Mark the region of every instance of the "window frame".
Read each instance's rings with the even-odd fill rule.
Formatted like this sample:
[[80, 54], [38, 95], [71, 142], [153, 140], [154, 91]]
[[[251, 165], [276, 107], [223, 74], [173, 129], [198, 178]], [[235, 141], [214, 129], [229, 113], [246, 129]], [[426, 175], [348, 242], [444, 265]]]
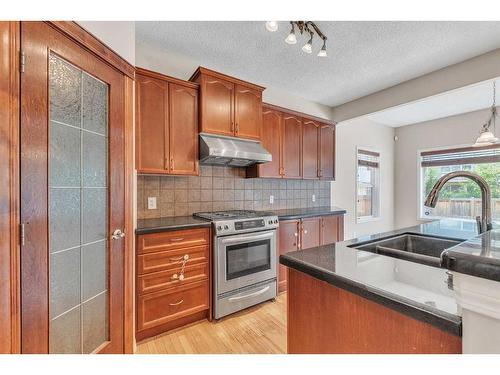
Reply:
[[425, 216], [423, 203], [425, 199], [423, 192], [422, 186], [423, 182], [423, 168], [421, 164], [422, 160], [422, 153], [436, 151], [441, 151], [472, 147], [472, 144], [467, 144], [449, 145], [426, 148], [417, 149], [416, 154], [416, 163], [417, 185], [417, 208], [416, 212], [417, 220], [423, 222], [428, 222], [435, 221], [441, 219], [452, 219], [452, 218], [437, 216]]
[[[381, 169], [382, 161], [382, 154], [380, 150], [370, 147], [356, 146], [355, 151], [355, 203], [355, 212], [356, 224], [377, 221], [381, 219], [382, 210], [381, 199], [382, 193], [381, 195], [382, 179], [381, 177], [382, 173]], [[358, 161], [359, 150], [362, 150], [370, 152], [378, 153], [378, 172], [376, 178], [377, 179], [376, 183], [377, 193], [376, 198], [376, 202], [372, 201], [372, 212], [376, 213], [369, 216], [358, 216], [358, 190], [359, 186], [358, 171], [359, 166]]]

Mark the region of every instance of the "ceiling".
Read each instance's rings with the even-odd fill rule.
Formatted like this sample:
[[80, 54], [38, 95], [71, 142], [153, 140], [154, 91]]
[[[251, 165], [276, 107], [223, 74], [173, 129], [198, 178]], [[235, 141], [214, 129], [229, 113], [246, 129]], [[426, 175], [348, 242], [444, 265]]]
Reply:
[[331, 106], [338, 105], [500, 47], [500, 22], [332, 22], [316, 22], [328, 38], [328, 58], [320, 58], [315, 55], [321, 46], [317, 38], [313, 44], [313, 54], [307, 55], [300, 50], [306, 39], [301, 37], [296, 45], [288, 45], [283, 41], [290, 29], [288, 22], [279, 22], [279, 30], [273, 33], [266, 31], [263, 21], [253, 22], [207, 22], [155, 21], [155, 22], [136, 22], [136, 43], [167, 52], [171, 51], [198, 61], [205, 66], [258, 84], [282, 89], [311, 101]]
[[[366, 118], [380, 124], [392, 127], [398, 127], [451, 116], [483, 109], [490, 108], [492, 104], [493, 88], [493, 80], [483, 82], [453, 90], [387, 109], [367, 115]], [[497, 107], [500, 103], [500, 78], [496, 81]]]

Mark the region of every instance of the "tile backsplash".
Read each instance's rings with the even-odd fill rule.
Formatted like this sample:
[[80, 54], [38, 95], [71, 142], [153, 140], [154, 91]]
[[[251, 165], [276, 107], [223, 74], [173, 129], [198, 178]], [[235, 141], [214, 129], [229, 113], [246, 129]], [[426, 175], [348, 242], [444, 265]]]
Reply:
[[[330, 181], [302, 180], [263, 179], [257, 178], [249, 179], [245, 178], [245, 168], [238, 168], [209, 166], [201, 165], [200, 170], [200, 176], [162, 176], [138, 175], [138, 219], [178, 216], [188, 216], [195, 212], [204, 211], [238, 209], [246, 209], [263, 210], [330, 206]], [[157, 204], [156, 209], [147, 209], [148, 197], [156, 197]], [[273, 196], [274, 202], [270, 204], [270, 196]], [[311, 199], [315, 194], [315, 202]]]

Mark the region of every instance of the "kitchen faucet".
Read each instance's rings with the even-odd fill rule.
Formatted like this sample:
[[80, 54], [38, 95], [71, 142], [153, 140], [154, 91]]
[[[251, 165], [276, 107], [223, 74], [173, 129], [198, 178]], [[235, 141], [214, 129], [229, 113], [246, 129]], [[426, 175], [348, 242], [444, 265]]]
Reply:
[[463, 177], [468, 178], [477, 183], [481, 191], [481, 196], [482, 208], [481, 217], [477, 216], [476, 219], [479, 234], [480, 234], [492, 229], [491, 197], [491, 191], [486, 181], [480, 175], [466, 171], [455, 171], [447, 174], [441, 177], [435, 184], [428, 195], [424, 203], [424, 205], [431, 208], [435, 208], [438, 198], [439, 193], [445, 184], [450, 180], [457, 177]]

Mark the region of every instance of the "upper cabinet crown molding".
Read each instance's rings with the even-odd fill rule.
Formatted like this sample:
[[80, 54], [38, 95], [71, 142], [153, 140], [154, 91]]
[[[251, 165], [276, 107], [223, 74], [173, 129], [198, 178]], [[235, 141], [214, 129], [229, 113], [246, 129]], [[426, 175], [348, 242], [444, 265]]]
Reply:
[[199, 67], [190, 79], [200, 84], [200, 131], [206, 133], [214, 134], [259, 140], [261, 139], [262, 115], [262, 92], [265, 88], [260, 86], [201, 67]]
[[178, 84], [195, 89], [199, 89], [199, 84], [195, 82], [187, 81], [183, 80], [170, 76], [140, 67], [136, 67], [135, 70], [136, 74], [138, 74], [149, 77], [170, 82], [170, 83], [174, 83]]
[[253, 83], [236, 78], [216, 71], [206, 68], [199, 66], [189, 79], [189, 81], [197, 82], [199, 76], [203, 74], [211, 76], [222, 80], [229, 81], [235, 84], [239, 84], [253, 89], [262, 91], [265, 90], [265, 87], [257, 85]]

